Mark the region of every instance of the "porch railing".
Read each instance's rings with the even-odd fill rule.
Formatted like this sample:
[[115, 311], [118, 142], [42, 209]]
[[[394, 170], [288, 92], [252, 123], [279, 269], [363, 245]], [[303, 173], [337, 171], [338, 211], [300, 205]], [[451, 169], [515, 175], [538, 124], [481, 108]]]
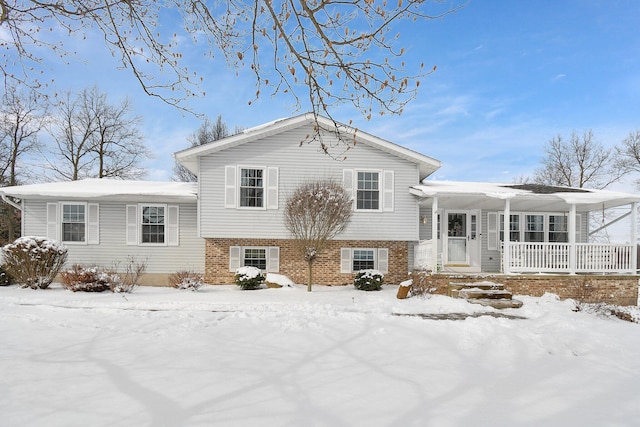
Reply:
[[[514, 272], [535, 272], [540, 273], [571, 272], [570, 258], [571, 246], [567, 243], [543, 243], [521, 242], [509, 242], [509, 271]], [[580, 273], [635, 272], [636, 266], [633, 257], [633, 246], [625, 244], [607, 244], [577, 243], [576, 247], [575, 272]]]

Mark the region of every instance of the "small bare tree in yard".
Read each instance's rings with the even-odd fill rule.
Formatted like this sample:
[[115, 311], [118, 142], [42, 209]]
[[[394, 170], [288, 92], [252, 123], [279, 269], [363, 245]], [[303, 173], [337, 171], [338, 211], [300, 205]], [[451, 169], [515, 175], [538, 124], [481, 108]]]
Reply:
[[326, 247], [327, 243], [343, 231], [349, 223], [352, 213], [352, 200], [341, 184], [331, 180], [323, 180], [303, 184], [296, 189], [286, 202], [285, 213], [285, 223], [295, 242], [295, 248], [308, 264], [308, 280], [307, 291], [312, 291], [313, 271], [313, 263]]

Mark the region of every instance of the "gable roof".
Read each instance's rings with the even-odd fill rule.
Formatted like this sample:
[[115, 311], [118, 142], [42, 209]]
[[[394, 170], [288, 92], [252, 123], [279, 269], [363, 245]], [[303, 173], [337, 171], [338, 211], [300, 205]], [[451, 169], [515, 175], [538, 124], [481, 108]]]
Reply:
[[529, 184], [518, 184], [475, 182], [443, 181], [424, 181], [421, 185], [413, 186], [410, 190], [412, 194], [425, 199], [431, 199], [435, 196], [448, 207], [462, 209], [472, 209], [479, 208], [500, 210], [504, 208], [505, 200], [511, 200], [511, 209], [525, 211], [562, 211], [567, 210], [569, 205], [575, 204], [578, 210], [584, 212], [619, 206], [627, 205], [640, 201], [640, 195], [602, 190]]
[[95, 178], [75, 181], [56, 182], [16, 186], [0, 188], [0, 195], [5, 195], [23, 199], [60, 200], [113, 200], [121, 201], [190, 202], [195, 203], [197, 199], [197, 184], [190, 182], [130, 181], [132, 180], [100, 179]]
[[419, 168], [421, 181], [441, 167], [441, 162], [437, 160], [360, 130], [324, 117], [307, 113], [298, 116], [276, 120], [259, 126], [247, 129], [240, 133], [206, 144], [190, 148], [174, 153], [174, 158], [181, 164], [194, 174], [198, 174], [198, 157], [215, 153], [222, 150], [240, 145], [308, 125], [315, 125], [317, 121], [321, 128], [329, 132], [335, 132], [336, 128], [348, 139], [355, 138], [358, 143], [363, 143], [417, 164]]

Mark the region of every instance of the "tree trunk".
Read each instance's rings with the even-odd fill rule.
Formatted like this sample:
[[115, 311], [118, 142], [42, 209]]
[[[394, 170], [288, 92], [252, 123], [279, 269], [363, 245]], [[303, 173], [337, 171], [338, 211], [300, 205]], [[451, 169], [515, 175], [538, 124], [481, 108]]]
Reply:
[[308, 263], [308, 280], [307, 291], [310, 292], [312, 291], [312, 281], [313, 275], [312, 268], [313, 260], [309, 260]]

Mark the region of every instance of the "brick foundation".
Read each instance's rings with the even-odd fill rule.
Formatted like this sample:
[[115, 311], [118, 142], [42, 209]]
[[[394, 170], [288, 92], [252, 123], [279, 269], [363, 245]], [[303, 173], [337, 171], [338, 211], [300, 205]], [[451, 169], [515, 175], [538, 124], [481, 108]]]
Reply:
[[[294, 249], [293, 241], [286, 239], [227, 239], [207, 238], [205, 245], [205, 282], [211, 284], [232, 284], [234, 273], [229, 271], [229, 246], [256, 246], [263, 247], [276, 246], [280, 248], [279, 273], [286, 276], [296, 283], [307, 284], [307, 264]], [[347, 274], [340, 273], [340, 248], [389, 248], [389, 272], [385, 274], [385, 283], [397, 284], [407, 279], [408, 265], [408, 242], [400, 241], [350, 241], [340, 240], [330, 242], [328, 246], [315, 262], [313, 268], [314, 283], [330, 285], [343, 285], [352, 284], [355, 275], [351, 273]]]
[[489, 281], [504, 284], [506, 289], [517, 295], [541, 296], [546, 292], [557, 294], [562, 299], [572, 298], [584, 302], [601, 302], [618, 305], [637, 305], [639, 276], [623, 275], [517, 275], [510, 276], [497, 275], [426, 275], [422, 272], [414, 272], [412, 276], [415, 283], [427, 281], [429, 285], [435, 289], [435, 293], [446, 294], [449, 282], [461, 282], [470, 283], [482, 281]]

